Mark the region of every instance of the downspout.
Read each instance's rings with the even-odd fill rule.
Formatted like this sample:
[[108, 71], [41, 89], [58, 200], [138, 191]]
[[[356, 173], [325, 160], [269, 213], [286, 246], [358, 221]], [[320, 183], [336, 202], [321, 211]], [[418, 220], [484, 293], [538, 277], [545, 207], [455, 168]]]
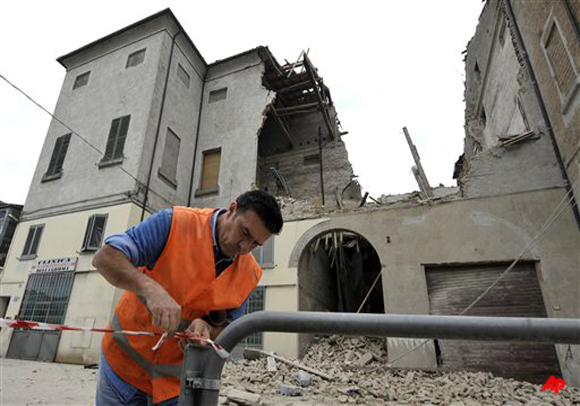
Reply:
[[522, 58], [530, 76], [530, 80], [539, 104], [542, 116], [547, 127], [547, 131], [551, 141], [564, 182], [564, 186], [567, 193], [570, 197], [570, 205], [574, 215], [578, 229], [580, 230], [580, 212], [574, 194], [562, 157], [561, 153], [554, 134], [549, 116], [537, 82], [533, 68], [524, 44], [523, 38], [513, 12], [510, 0], [503, 0], [508, 18], [513, 25], [514, 29], [515, 40], [521, 51]]
[[[187, 206], [190, 207], [192, 198], [194, 180], [194, 176], [196, 160], [198, 144], [200, 128], [200, 124], [201, 122], [203, 105], [205, 84], [206, 82], [204, 77], [202, 84], [200, 102], [199, 108], [198, 119], [196, 130], [195, 142], [194, 146], [193, 161], [191, 171], [190, 187], [189, 191], [188, 200]], [[207, 75], [207, 69], [206, 71], [206, 77]]]
[[182, 33], [181, 29], [172, 37], [172, 41], [168, 64], [162, 98], [159, 115], [155, 136], [153, 151], [146, 185], [141, 216], [141, 221], [143, 221], [147, 204], [147, 200], [149, 192], [153, 167], [161, 125], [162, 118], [166, 97], [167, 90], [171, 67], [172, 57], [173, 55], [176, 37]]
[[320, 177], [321, 196], [322, 198], [322, 206], [326, 205], [325, 204], [324, 184], [323, 177], [323, 168], [322, 147], [322, 131], [320, 125], [318, 128], [318, 137], [319, 153], [319, 157], [320, 163], [319, 161]]

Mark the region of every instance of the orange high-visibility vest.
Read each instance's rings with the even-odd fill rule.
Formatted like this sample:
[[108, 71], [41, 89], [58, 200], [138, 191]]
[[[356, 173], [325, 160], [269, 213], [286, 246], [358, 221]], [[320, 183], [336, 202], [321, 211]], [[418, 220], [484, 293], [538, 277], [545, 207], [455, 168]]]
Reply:
[[[161, 285], [182, 308], [182, 322], [179, 329], [184, 329], [195, 319], [208, 314], [212, 310], [239, 308], [257, 285], [263, 272], [251, 254], [238, 255], [233, 263], [216, 277], [211, 224], [212, 209], [199, 209], [174, 206], [171, 230], [165, 247], [152, 270], [145, 269], [141, 270]], [[173, 338], [164, 342], [155, 352], [151, 350], [160, 337], [114, 334], [104, 335], [102, 349], [107, 362], [122, 379], [141, 390], [152, 395], [154, 404], [179, 395], [181, 367], [183, 352], [177, 339]], [[129, 330], [162, 332], [153, 328], [151, 316], [144, 303], [144, 299], [126, 290], [121, 296], [111, 323], [111, 328]]]

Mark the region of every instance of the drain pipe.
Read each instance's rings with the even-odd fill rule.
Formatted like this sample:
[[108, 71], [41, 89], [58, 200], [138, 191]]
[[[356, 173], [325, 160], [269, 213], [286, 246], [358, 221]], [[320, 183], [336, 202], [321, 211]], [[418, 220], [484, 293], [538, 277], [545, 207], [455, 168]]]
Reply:
[[564, 182], [564, 186], [567, 193], [570, 197], [570, 205], [575, 218], [578, 229], [580, 230], [580, 212], [574, 194], [560, 150], [552, 128], [551, 122], [542, 96], [537, 81], [531, 62], [529, 57], [518, 25], [511, 4], [511, 0], [503, 0], [504, 7], [509, 21], [513, 24], [515, 37], [516, 42], [521, 51], [522, 58], [526, 68], [529, 73], [531, 83], [538, 101], [543, 119], [547, 127], [547, 131], [549, 135], [556, 157]]
[[[229, 352], [244, 338], [254, 333], [266, 331], [272, 332], [314, 333], [410, 338], [475, 340], [580, 344], [580, 323], [578, 319], [499, 317], [443, 316], [392, 314], [366, 314], [315, 312], [288, 312], [258, 311], [242, 317], [231, 324], [218, 336], [216, 342]], [[185, 352], [181, 377], [181, 388], [178, 406], [217, 406], [221, 382], [220, 378], [225, 361], [210, 347], [188, 345]]]
[[153, 169], [154, 162], [161, 125], [165, 102], [171, 68], [171, 64], [176, 40], [177, 36], [183, 32], [180, 30], [172, 37], [172, 41], [165, 80], [160, 109], [155, 136], [153, 149], [145, 191], [145, 193], [140, 221], [143, 221], [146, 209], [151, 180]]
[[[200, 125], [202, 117], [202, 113], [205, 87], [206, 82], [204, 77], [202, 84], [200, 102], [198, 116], [198, 120], [196, 128], [195, 142], [194, 149], [192, 166], [191, 171], [190, 185], [187, 206], [191, 208], [191, 203], [193, 190], [194, 180], [195, 167], [197, 154], [198, 142], [200, 130]], [[207, 69], [206, 71], [206, 78], [207, 76]]]

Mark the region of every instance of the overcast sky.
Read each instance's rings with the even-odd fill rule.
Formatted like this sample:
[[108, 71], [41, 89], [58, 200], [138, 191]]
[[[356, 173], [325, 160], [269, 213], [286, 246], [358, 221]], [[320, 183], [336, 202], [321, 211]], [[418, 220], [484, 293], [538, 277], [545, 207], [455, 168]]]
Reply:
[[[156, 1], [152, 0], [91, 2], [55, 0], [13, 1], [0, 4], [0, 73], [50, 111], [54, 110], [65, 73], [57, 58], [165, 8], [170, 7], [208, 63], [263, 45], [268, 46], [280, 63], [296, 60], [302, 50], [310, 49], [309, 56], [330, 89], [343, 129], [349, 132], [344, 138], [353, 168], [365, 192], [376, 198], [383, 194], [399, 194], [419, 189], [410, 170], [413, 160], [402, 131], [403, 125], [409, 129], [431, 185], [456, 186], [452, 176], [453, 166], [463, 149], [464, 104], [463, 99], [464, 66], [462, 53], [473, 34], [484, 2], [477, 0], [287, 1]], [[0, 79], [0, 201], [24, 204], [50, 120], [48, 115]]]

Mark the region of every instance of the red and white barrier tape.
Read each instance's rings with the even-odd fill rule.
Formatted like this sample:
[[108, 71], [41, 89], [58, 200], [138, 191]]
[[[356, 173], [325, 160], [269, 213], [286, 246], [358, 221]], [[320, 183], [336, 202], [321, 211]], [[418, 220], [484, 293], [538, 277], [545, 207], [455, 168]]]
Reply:
[[[16, 320], [0, 318], [0, 327], [49, 330], [70, 331], [82, 331], [106, 333], [117, 333], [131, 335], [160, 336], [160, 339], [152, 349], [154, 351], [158, 349], [165, 340], [169, 338], [168, 333], [160, 333], [140, 331], [118, 330], [98, 328], [89, 328], [75, 327], [59, 324], [54, 324], [21, 320]], [[192, 333], [184, 332], [173, 332], [173, 338], [190, 338], [211, 345], [219, 356], [223, 358], [229, 357], [230, 353], [210, 339], [204, 339], [197, 336]]]

